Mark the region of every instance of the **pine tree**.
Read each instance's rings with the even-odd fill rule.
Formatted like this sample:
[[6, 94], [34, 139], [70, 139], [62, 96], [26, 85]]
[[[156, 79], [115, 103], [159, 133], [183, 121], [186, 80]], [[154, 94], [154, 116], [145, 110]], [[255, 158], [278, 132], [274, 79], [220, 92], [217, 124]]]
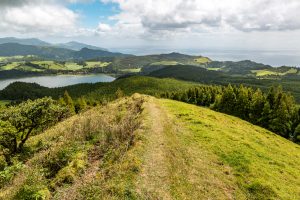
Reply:
[[125, 96], [123, 90], [122, 91], [119, 87], [115, 93], [115, 98], [117, 99], [121, 98]]
[[72, 113], [75, 113], [75, 109], [73, 100], [67, 91], [65, 91], [64, 94], [63, 99], [65, 103], [65, 104], [69, 109]]
[[246, 120], [249, 119], [250, 101], [249, 89], [244, 87], [243, 85], [240, 85], [236, 92], [237, 93], [236, 100], [236, 106], [234, 115]]
[[253, 95], [252, 94], [252, 99], [250, 103], [250, 110], [249, 117], [251, 122], [255, 124], [257, 124], [259, 120], [260, 118], [261, 120], [262, 115], [266, 100], [265, 97], [260, 89], [257, 89]]
[[232, 114], [234, 111], [236, 107], [236, 94], [234, 93], [234, 89], [230, 84], [225, 88], [220, 101], [218, 106], [218, 110], [225, 113], [230, 114]]

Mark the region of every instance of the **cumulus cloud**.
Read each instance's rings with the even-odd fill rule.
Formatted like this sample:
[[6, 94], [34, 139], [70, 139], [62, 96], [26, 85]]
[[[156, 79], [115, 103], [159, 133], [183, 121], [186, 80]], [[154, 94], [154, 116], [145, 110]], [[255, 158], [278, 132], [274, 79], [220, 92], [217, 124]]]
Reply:
[[217, 29], [224, 29], [229, 28], [244, 32], [255, 31], [271, 31], [294, 30], [300, 29], [300, 20], [299, 16], [300, 4], [299, 0], [217, 0], [142, 0], [101, 0], [104, 2], [111, 2], [119, 4], [121, 13], [111, 18], [117, 20], [119, 24], [132, 24], [140, 23], [144, 29], [150, 32], [164, 31], [173, 31], [188, 30], [199, 31]]
[[111, 29], [110, 25], [103, 23], [99, 23], [97, 30], [99, 32], [106, 32], [111, 31]]
[[43, 0], [2, 0], [0, 3], [0, 28], [2, 33], [7, 32], [28, 33], [39, 33], [50, 34], [67, 31], [71, 31], [75, 28], [78, 15], [73, 11], [65, 7], [61, 0], [60, 4], [58, 1], [52, 0], [47, 1]]

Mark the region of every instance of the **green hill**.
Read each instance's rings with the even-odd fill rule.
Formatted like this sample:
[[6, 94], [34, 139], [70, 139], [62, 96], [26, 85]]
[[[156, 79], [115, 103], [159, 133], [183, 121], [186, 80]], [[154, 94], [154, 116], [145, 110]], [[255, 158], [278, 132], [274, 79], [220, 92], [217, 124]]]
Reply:
[[23, 162], [8, 168], [1, 172], [0, 181], [1, 186], [0, 193], [0, 199], [223, 199], [283, 199], [296, 200], [300, 195], [300, 150], [299, 146], [268, 131], [234, 117], [212, 111], [208, 109], [174, 101], [135, 94], [131, 97], [120, 99], [105, 106], [97, 107], [69, 119], [61, 123], [39, 135], [30, 138], [26, 146], [27, 152], [23, 157]]
[[136, 76], [131, 77], [118, 79], [110, 83], [80, 84], [74, 85], [58, 88], [51, 88], [43, 87], [37, 84], [33, 83], [28, 83], [16, 82], [11, 84], [5, 89], [0, 91], [0, 100], [23, 100], [41, 98], [45, 96], [50, 96], [56, 99], [63, 95], [66, 90], [73, 98], [77, 98], [83, 96], [92, 101], [99, 100], [101, 101], [105, 99], [108, 100], [114, 98], [115, 93], [119, 88], [124, 91], [125, 95], [131, 95], [136, 92], [144, 94], [154, 95], [169, 92], [174, 92], [183, 91], [200, 84], [171, 79], [165, 78], [166, 79], [161, 79], [150, 77]]
[[129, 55], [118, 53], [114, 53], [107, 51], [103, 50], [99, 50], [84, 48], [78, 51], [71, 50], [69, 49], [50, 46], [42, 46], [26, 45], [15, 43], [7, 43], [1, 44], [0, 42], [0, 56], [6, 57], [15, 56], [25, 56], [32, 55], [37, 56], [43, 59], [60, 60], [66, 61], [67, 60], [85, 60], [92, 59], [100, 57], [110, 57], [129, 56]]

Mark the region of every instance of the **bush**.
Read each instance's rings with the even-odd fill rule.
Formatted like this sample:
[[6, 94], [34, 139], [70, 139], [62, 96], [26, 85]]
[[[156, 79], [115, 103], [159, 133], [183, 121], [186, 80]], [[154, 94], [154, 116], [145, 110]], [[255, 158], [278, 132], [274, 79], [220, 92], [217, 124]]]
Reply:
[[0, 149], [1, 153], [5, 156], [6, 161], [8, 165], [12, 165], [11, 158], [18, 153], [22, 153], [24, 145], [31, 135], [38, 134], [47, 128], [53, 125], [62, 120], [70, 115], [69, 110], [65, 107], [60, 105], [50, 98], [46, 98], [40, 99], [33, 101], [29, 100], [18, 105], [10, 107], [0, 112]]

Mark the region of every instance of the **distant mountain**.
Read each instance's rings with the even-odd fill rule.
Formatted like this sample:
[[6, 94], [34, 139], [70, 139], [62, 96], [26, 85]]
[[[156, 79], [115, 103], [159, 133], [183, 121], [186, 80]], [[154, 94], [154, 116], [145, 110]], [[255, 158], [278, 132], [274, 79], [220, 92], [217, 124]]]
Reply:
[[236, 74], [245, 75], [251, 73], [252, 70], [270, 70], [274, 69], [272, 66], [254, 62], [249, 60], [246, 60], [242, 61], [235, 62], [231, 61], [215, 61], [211, 62], [206, 66], [209, 68], [214, 68], [219, 70], [220, 71], [232, 74]]
[[21, 39], [13, 37], [7, 37], [5, 38], [0, 38], [0, 44], [11, 43], [15, 43], [25, 45], [44, 46], [51, 46], [51, 44], [35, 38], [23, 39]]
[[14, 43], [6, 43], [4, 44], [0, 44], [0, 56], [20, 56], [33, 55], [41, 57], [41, 58], [59, 60], [72, 60], [70, 59], [79, 60], [84, 60], [97, 58], [102, 57], [116, 57], [129, 56], [124, 54], [118, 53], [113, 53], [108, 51], [98, 50], [94, 50], [86, 48], [84, 48], [79, 51], [70, 50], [70, 49], [61, 48], [45, 46], [41, 46], [25, 45]]
[[3, 44], [0, 44], [0, 56], [20, 56], [33, 55], [49, 59], [71, 59], [74, 52], [71, 50], [59, 48], [44, 46], [23, 45], [22, 44], [14, 43], [7, 43]]
[[70, 42], [66, 43], [54, 44], [53, 46], [61, 48], [64, 48], [73, 50], [78, 51], [84, 48], [86, 48], [94, 50], [98, 50], [109, 51], [106, 49], [90, 45], [88, 45], [86, 44], [73, 41]]
[[147, 55], [141, 56], [121, 57], [117, 58], [112, 62], [112, 66], [115, 68], [121, 69], [140, 68], [146, 67], [151, 65], [152, 66], [156, 66], [177, 65], [186, 65], [203, 66], [203, 68], [206, 64], [207, 63], [212, 61], [209, 58], [201, 56], [194, 56], [177, 53], [173, 52], [174, 53], [167, 54]]
[[148, 74], [150, 76], [160, 78], [172, 78], [190, 81], [200, 82], [207, 83], [213, 83], [215, 79], [216, 80], [217, 80], [222, 78], [226, 76], [221, 72], [213, 71], [211, 71], [201, 67], [185, 65], [177, 65], [173, 66], [166, 66], [162, 68], [153, 71]]
[[115, 53], [107, 51], [101, 50], [95, 50], [87, 48], [84, 48], [79, 51], [74, 52], [74, 58], [81, 60], [86, 60], [95, 58], [106, 57], [121, 57], [132, 56], [130, 55], [119, 53]]
[[63, 48], [78, 51], [82, 49], [83, 48], [87, 48], [95, 50], [100, 50], [109, 51], [106, 49], [102, 48], [74, 41], [69, 42], [65, 43], [53, 44], [46, 42], [36, 38], [32, 38], [24, 39], [12, 37], [8, 37], [4, 38], [0, 38], [0, 44], [11, 43], [15, 43], [24, 45], [43, 46], [54, 47], [59, 48]]

